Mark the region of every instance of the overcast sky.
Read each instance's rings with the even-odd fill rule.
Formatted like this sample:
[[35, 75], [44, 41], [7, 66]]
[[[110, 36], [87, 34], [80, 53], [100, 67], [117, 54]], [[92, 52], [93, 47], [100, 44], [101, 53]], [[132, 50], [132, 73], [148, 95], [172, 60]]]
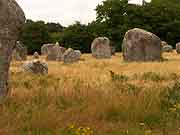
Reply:
[[[16, 0], [23, 9], [26, 15], [26, 18], [36, 20], [43, 20], [47, 22], [58, 22], [65, 26], [72, 24], [76, 21], [79, 21], [86, 24], [89, 22], [90, 22], [96, 18], [96, 13], [94, 10], [98, 4], [102, 2], [104, 0]], [[133, 1], [142, 1], [140, 0], [130, 0]]]

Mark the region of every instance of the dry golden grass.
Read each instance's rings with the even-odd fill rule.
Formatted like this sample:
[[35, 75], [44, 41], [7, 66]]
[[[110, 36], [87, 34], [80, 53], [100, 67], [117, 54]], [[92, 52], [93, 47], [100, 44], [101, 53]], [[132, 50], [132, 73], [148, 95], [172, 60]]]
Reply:
[[[63, 75], [64, 76], [72, 76], [79, 77], [81, 78], [89, 81], [96, 80], [97, 78], [102, 80], [103, 81], [107, 81], [109, 77], [108, 73], [110, 69], [111, 70], [117, 73], [122, 73], [126, 75], [130, 76], [136, 73], [141, 74], [145, 72], [154, 72], [162, 74], [176, 73], [180, 73], [180, 56], [178, 55], [174, 52], [175, 53], [168, 53], [164, 54], [164, 58], [168, 59], [168, 61], [162, 62], [151, 62], [141, 63], [137, 62], [129, 63], [123, 62], [122, 56], [121, 54], [117, 54], [117, 55], [112, 57], [112, 59], [102, 60], [98, 60], [94, 58], [89, 54], [84, 54], [81, 61], [70, 65], [66, 65], [61, 62], [50, 62], [48, 63], [49, 67], [49, 73], [50, 75], [59, 76]], [[18, 72], [22, 63], [14, 62], [12, 64], [11, 70], [15, 72]], [[29, 60], [31, 60], [31, 57], [29, 57]]]
[[[28, 74], [22, 72], [21, 67], [24, 62], [17, 62], [13, 61], [11, 64], [11, 72], [10, 81], [11, 93], [5, 104], [0, 107], [0, 134], [5, 135], [61, 135], [61, 129], [73, 123], [82, 126], [90, 126], [95, 132], [95, 134], [102, 133], [108, 133], [112, 135], [110, 132], [118, 130], [124, 132], [133, 128], [132, 133], [137, 132], [137, 135], [139, 135], [139, 130], [145, 131], [138, 125], [143, 121], [146, 125], [145, 129], [153, 128], [154, 135], [159, 135], [160, 126], [159, 123], [161, 118], [159, 94], [163, 89], [172, 84], [175, 79], [171, 76], [175, 74], [178, 75], [180, 71], [180, 56], [175, 53], [164, 54], [164, 56], [169, 61], [159, 62], [136, 63], [138, 62], [129, 63], [123, 62], [121, 54], [118, 54], [111, 59], [103, 60], [99, 60], [92, 58], [90, 54], [84, 54], [80, 62], [72, 64], [64, 64], [61, 62], [48, 62], [49, 70], [49, 75], [43, 76]], [[150, 72], [158, 74], [155, 78], [143, 79], [143, 75]], [[109, 71], [113, 71], [117, 76], [122, 75], [120, 79], [118, 78], [113, 79]], [[29, 57], [30, 61], [33, 58]], [[116, 135], [121, 135], [120, 133]]]

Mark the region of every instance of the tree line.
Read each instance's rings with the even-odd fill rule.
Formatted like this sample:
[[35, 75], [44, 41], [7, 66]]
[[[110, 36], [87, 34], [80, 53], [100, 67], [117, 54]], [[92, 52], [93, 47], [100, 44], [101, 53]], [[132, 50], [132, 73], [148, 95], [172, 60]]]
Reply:
[[174, 47], [177, 42], [180, 42], [180, 0], [152, 0], [151, 3], [146, 3], [142, 6], [138, 5], [134, 5], [128, 4], [128, 0], [106, 0], [97, 6], [95, 10], [97, 15], [96, 20], [86, 25], [76, 22], [75, 24], [65, 27], [58, 23], [46, 23], [42, 21], [37, 21], [27, 20], [25, 25], [21, 33], [20, 40], [23, 44], [27, 46], [30, 54], [36, 51], [40, 52], [41, 46], [46, 43], [52, 43], [59, 42], [63, 46], [67, 48], [69, 47], [80, 50], [85, 53], [90, 52], [91, 43], [95, 37], [104, 36], [108, 37], [111, 41], [112, 46], [115, 46], [118, 51], [121, 51], [121, 47], [122, 41], [127, 30], [137, 27], [147, 30], [155, 34], [168, 43]]

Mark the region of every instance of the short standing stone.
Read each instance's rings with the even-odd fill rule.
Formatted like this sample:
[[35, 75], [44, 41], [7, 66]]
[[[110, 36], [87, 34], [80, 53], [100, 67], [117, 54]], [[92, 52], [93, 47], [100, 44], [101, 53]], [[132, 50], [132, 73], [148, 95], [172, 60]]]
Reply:
[[38, 52], [34, 52], [33, 57], [35, 59], [39, 59], [39, 53]]
[[165, 45], [164, 47], [163, 45], [162, 51], [165, 52], [173, 52], [173, 47], [169, 45]]
[[164, 41], [161, 41], [161, 46], [163, 47], [168, 45], [168, 43]]
[[49, 50], [55, 46], [54, 44], [44, 44], [41, 48], [41, 55], [48, 55], [48, 50]]
[[154, 34], [144, 30], [143, 29], [135, 28], [136, 29], [132, 29], [127, 32], [126, 33], [123, 42], [122, 47], [123, 53], [123, 57], [125, 61], [159, 61], [162, 59], [161, 52], [162, 54], [162, 50], [161, 41], [159, 37], [158, 37]]
[[104, 37], [101, 37], [97, 38], [93, 41], [91, 46], [92, 56], [99, 59], [104, 58], [111, 58], [111, 53], [110, 40], [108, 38]]
[[56, 61], [58, 57], [59, 53], [60, 46], [58, 45], [56, 45], [48, 49], [48, 53], [46, 54], [48, 54], [46, 60], [51, 61]]
[[56, 60], [58, 61], [62, 61], [63, 59], [63, 54], [65, 53], [66, 49], [66, 48], [60, 46], [58, 49], [58, 54]]
[[34, 61], [29, 61], [24, 64], [23, 66], [23, 70], [26, 72], [37, 74], [42, 74], [43, 75], [48, 74], [48, 65], [46, 63], [39, 60], [32, 60]]
[[64, 63], [70, 63], [77, 62], [79, 59], [80, 61], [81, 53], [79, 50], [73, 50], [72, 48], [68, 48], [70, 49], [67, 49], [63, 55], [62, 60], [63, 58]]
[[180, 42], [176, 44], [176, 51], [179, 55], [180, 54]]
[[60, 61], [62, 60], [62, 57], [66, 50], [64, 47], [59, 46], [59, 44], [54, 45], [51, 49], [50, 47], [48, 50], [48, 54], [46, 60], [51, 61], [57, 61], [55, 60]]

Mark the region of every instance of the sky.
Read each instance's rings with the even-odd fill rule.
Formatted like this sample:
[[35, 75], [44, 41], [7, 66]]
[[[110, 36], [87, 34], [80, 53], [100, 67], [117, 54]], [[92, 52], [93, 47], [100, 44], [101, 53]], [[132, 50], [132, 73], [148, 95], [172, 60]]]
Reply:
[[[86, 24], [89, 22], [90, 22], [96, 18], [96, 14], [95, 10], [96, 6], [102, 2], [104, 0], [16, 0], [22, 8], [24, 11], [27, 19], [31, 19], [35, 21], [40, 20], [42, 20], [46, 22], [58, 22], [64, 26], [67, 26], [72, 24], [76, 21], [80, 21], [81, 23]], [[142, 0], [131, 0], [131, 3], [136, 3]]]

